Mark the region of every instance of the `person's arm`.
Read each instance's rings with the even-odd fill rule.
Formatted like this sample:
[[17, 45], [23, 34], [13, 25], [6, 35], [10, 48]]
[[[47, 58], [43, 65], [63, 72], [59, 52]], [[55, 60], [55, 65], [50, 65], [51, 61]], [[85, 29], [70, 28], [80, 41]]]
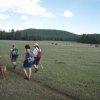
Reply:
[[20, 54], [20, 57], [23, 61], [25, 59], [26, 55], [26, 51], [24, 51], [24, 52]]
[[17, 58], [19, 55], [19, 53], [17, 48], [16, 47], [17, 51]]
[[10, 59], [12, 56], [12, 49], [11, 47], [10, 54]]

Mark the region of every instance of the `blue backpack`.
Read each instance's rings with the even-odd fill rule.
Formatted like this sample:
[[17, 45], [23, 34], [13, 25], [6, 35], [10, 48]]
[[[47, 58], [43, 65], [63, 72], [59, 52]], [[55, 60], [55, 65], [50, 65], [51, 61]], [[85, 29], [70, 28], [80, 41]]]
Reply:
[[12, 57], [18, 57], [18, 49], [16, 48], [15, 47], [12, 51]]

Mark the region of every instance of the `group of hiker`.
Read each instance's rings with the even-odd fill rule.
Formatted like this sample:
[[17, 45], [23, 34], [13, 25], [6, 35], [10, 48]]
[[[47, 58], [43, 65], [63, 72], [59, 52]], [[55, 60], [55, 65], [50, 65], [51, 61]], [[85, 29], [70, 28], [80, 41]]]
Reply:
[[[30, 45], [29, 44], [25, 45], [25, 51], [24, 55], [25, 57], [22, 65], [25, 76], [26, 79], [29, 80], [30, 80], [31, 74], [31, 70], [33, 65], [35, 69], [35, 73], [36, 72], [38, 71], [40, 59], [42, 55], [42, 52], [40, 48], [38, 43], [36, 43], [34, 44], [34, 48], [32, 51]], [[16, 63], [17, 59], [19, 56], [18, 52], [18, 48], [16, 48], [15, 44], [13, 44], [10, 51], [10, 55], [11, 61], [13, 65], [13, 68], [16, 69]]]

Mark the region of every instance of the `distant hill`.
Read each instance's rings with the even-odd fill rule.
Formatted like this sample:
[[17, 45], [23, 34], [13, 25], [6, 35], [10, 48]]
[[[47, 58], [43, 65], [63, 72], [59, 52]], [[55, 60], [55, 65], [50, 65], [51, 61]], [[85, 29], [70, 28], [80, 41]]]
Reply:
[[13, 29], [9, 32], [1, 31], [0, 32], [0, 39], [7, 40], [48, 40], [63, 41], [76, 41], [78, 37], [79, 36], [75, 34], [67, 31], [59, 30], [45, 29], [31, 29], [19, 30], [15, 32]]
[[27, 34], [29, 39], [30, 40], [33, 36], [35, 40], [36, 39], [37, 41], [37, 39], [40, 40], [59, 40], [66, 41], [64, 40], [69, 41], [75, 41], [77, 39], [77, 35], [73, 33], [66, 31], [58, 30], [44, 29], [25, 29], [27, 30], [22, 30], [21, 33], [23, 34]]

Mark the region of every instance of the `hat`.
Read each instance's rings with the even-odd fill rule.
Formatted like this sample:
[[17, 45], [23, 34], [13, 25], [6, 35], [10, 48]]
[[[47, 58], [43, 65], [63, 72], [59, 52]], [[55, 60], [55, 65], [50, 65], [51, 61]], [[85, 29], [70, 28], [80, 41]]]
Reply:
[[38, 46], [39, 47], [38, 43], [35, 43], [34, 46]]
[[13, 42], [12, 47], [15, 47], [15, 43], [14, 44]]

